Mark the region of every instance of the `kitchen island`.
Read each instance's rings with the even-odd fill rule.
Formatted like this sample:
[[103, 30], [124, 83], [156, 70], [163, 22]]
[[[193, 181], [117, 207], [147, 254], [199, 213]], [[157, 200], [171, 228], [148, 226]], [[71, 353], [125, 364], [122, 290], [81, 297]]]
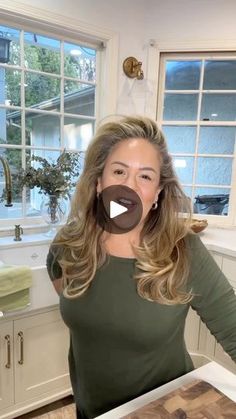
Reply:
[[160, 387], [149, 392], [106, 413], [97, 417], [96, 419], [118, 419], [140, 408], [153, 401], [162, 397], [184, 385], [189, 384], [195, 380], [203, 380], [209, 383], [219, 390], [230, 399], [235, 402], [235, 413], [236, 411], [236, 375], [226, 369], [215, 362], [209, 362], [209, 363]]

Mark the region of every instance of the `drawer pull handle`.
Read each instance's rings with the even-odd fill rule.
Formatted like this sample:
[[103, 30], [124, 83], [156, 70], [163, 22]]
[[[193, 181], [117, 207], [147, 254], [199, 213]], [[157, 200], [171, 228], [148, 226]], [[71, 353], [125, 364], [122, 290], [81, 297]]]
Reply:
[[5, 339], [7, 343], [7, 363], [5, 365], [6, 368], [10, 369], [11, 367], [11, 355], [10, 340], [10, 336], [9, 334], [5, 336]]
[[23, 365], [24, 361], [24, 339], [23, 332], [20, 331], [18, 334], [18, 336], [20, 339], [20, 358], [18, 362], [21, 365]]

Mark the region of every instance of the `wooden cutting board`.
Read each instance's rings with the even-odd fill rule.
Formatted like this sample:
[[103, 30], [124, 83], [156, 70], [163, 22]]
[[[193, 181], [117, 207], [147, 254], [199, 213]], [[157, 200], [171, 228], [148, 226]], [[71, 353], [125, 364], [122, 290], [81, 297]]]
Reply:
[[236, 403], [231, 400], [217, 389], [207, 382], [200, 380], [196, 380], [189, 384], [181, 387], [167, 394], [167, 395], [140, 408], [126, 416], [122, 419], [148, 419], [152, 418], [159, 419], [236, 419]]

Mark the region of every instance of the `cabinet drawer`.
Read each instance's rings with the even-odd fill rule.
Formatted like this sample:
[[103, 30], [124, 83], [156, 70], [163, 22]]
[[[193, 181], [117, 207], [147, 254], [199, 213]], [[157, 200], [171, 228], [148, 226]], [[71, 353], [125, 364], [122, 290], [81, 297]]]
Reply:
[[40, 266], [45, 265], [47, 253], [48, 253], [49, 245], [34, 245], [32, 246], [21, 247], [15, 248], [11, 248], [4, 250], [0, 250], [0, 260], [6, 264], [15, 265], [26, 265], [34, 267], [35, 266]]

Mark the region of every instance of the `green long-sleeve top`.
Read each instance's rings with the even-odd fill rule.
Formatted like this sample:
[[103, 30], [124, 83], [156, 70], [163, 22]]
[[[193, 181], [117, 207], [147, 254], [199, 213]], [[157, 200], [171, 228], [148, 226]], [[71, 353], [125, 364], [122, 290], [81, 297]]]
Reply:
[[[232, 287], [198, 237], [191, 234], [186, 240], [190, 259], [190, 273], [187, 286], [195, 295], [190, 304], [163, 305], [156, 302], [149, 302], [138, 295], [134, 278], [135, 260], [110, 255], [108, 264], [98, 269], [90, 287], [83, 296], [70, 300], [61, 295], [60, 300], [60, 308], [63, 320], [70, 330], [71, 340], [69, 359], [70, 374], [75, 400], [81, 411], [89, 418], [93, 418], [107, 411], [190, 371], [193, 365], [184, 343], [184, 330], [186, 317], [190, 306], [195, 310], [228, 354], [236, 361], [236, 298]], [[50, 269], [52, 258], [49, 252], [48, 261], [48, 269], [52, 280], [59, 277], [62, 272], [56, 263], [53, 275]], [[198, 333], [194, 329], [191, 333]]]

